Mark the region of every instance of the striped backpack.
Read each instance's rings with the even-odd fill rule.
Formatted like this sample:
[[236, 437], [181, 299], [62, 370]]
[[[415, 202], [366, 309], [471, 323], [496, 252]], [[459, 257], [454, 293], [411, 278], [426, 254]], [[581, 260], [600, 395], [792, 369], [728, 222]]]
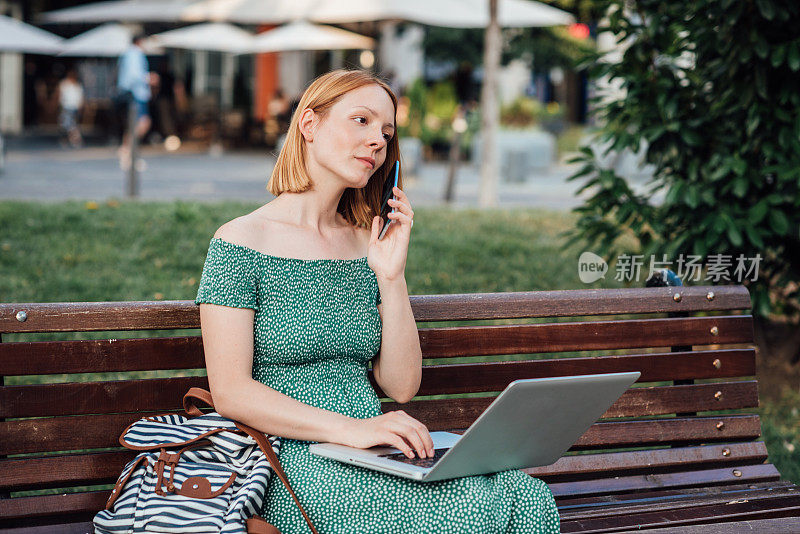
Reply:
[[281, 440], [275, 436], [268, 436], [248, 426], [224, 417], [215, 412], [202, 413], [194, 402], [199, 399], [213, 408], [210, 392], [199, 388], [191, 388], [183, 400], [185, 411], [191, 418], [175, 413], [145, 417], [128, 426], [118, 440], [127, 448], [141, 452], [125, 466], [103, 510], [94, 516], [95, 534], [164, 533], [279, 534], [278, 529], [257, 515], [263, 503], [269, 478], [274, 471], [286, 486], [313, 532], [317, 532], [290, 486], [277, 458]]

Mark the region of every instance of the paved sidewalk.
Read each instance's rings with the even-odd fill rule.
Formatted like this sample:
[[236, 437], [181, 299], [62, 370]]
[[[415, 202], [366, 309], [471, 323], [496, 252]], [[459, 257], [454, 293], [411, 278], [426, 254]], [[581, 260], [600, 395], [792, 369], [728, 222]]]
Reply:
[[[177, 152], [169, 153], [159, 146], [144, 146], [141, 152], [145, 167], [140, 174], [140, 199], [145, 200], [175, 200], [216, 201], [226, 199], [266, 202], [274, 198], [266, 190], [266, 184], [275, 163], [275, 157], [266, 150], [232, 150], [216, 156], [209, 153], [206, 147], [185, 145]], [[89, 147], [76, 149], [40, 146], [9, 148], [5, 170], [0, 175], [0, 199], [18, 199], [48, 201], [58, 201], [66, 199], [88, 199], [102, 201], [113, 197], [125, 199], [126, 175], [120, 168], [115, 147]], [[581, 184], [564, 180], [574, 171], [575, 166], [557, 165], [548, 171], [531, 176], [523, 183], [499, 183], [499, 206], [543, 207], [566, 210], [581, 203], [573, 193]], [[447, 162], [430, 162], [423, 165], [416, 176], [406, 176], [405, 190], [414, 206], [441, 205], [447, 174]], [[458, 169], [454, 207], [477, 207], [479, 168], [463, 162]]]

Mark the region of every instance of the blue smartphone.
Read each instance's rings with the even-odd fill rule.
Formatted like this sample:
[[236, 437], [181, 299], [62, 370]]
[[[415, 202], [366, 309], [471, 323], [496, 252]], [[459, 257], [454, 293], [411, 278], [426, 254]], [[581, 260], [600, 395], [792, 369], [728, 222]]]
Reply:
[[[389, 200], [395, 197], [393, 192], [393, 188], [398, 186], [400, 162], [397, 159], [392, 170], [388, 175], [387, 179], [384, 185], [381, 208], [380, 212], [380, 216], [383, 221], [383, 226], [378, 237], [379, 241], [386, 232], [393, 220], [388, 218], [388, 214], [390, 210]], [[395, 212], [396, 208], [391, 206], [391, 212]]]

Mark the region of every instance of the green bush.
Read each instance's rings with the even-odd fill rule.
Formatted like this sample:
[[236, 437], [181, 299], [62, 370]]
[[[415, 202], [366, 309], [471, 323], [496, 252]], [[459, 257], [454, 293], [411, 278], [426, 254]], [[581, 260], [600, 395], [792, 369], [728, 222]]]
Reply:
[[556, 102], [551, 102], [545, 105], [533, 98], [525, 96], [520, 96], [511, 102], [501, 107], [500, 114], [500, 123], [503, 127], [510, 128], [528, 128], [538, 124], [545, 124], [563, 119], [564, 113], [563, 108]]
[[[407, 100], [408, 108], [408, 117], [406, 121], [398, 124], [398, 132], [401, 137], [409, 136], [419, 138], [425, 146], [430, 146], [436, 144], [450, 144], [454, 136], [452, 124], [458, 109], [458, 100], [454, 84], [450, 81], [442, 81], [434, 84], [429, 88], [422, 79], [418, 78], [409, 85], [404, 96]], [[461, 137], [461, 147], [464, 151], [470, 146], [472, 137], [480, 128], [479, 109], [466, 112], [467, 130]]]
[[[734, 259], [762, 257], [757, 279], [729, 280], [749, 284], [756, 314], [765, 317], [772, 313], [800, 319], [800, 145], [800, 35], [797, 29], [800, 5], [793, 0], [663, 2], [655, 0], [597, 0], [608, 16], [600, 31], [611, 31], [626, 48], [620, 61], [608, 62], [595, 53], [588, 56], [592, 76], [620, 84], [621, 94], [599, 95], [597, 117], [602, 127], [593, 145], [606, 144], [608, 151], [639, 150], [646, 140], [645, 161], [655, 169], [647, 191], [635, 193], [628, 181], [601, 165], [599, 155], [587, 146], [575, 160], [582, 168], [569, 179], [581, 179], [591, 198], [574, 211], [581, 216], [576, 229], [569, 233], [574, 240], [586, 240], [608, 259], [622, 251], [615, 242], [619, 236], [632, 232], [642, 243], [641, 253], [647, 256], [690, 254], [705, 258], [717, 253]], [[650, 200], [655, 192], [665, 192], [664, 204], [656, 205]]]

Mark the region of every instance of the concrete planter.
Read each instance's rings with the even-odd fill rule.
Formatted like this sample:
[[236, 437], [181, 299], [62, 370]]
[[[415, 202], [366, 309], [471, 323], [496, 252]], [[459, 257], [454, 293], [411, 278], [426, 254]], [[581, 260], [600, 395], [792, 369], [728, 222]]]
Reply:
[[[556, 158], [556, 138], [551, 133], [537, 129], [526, 129], [510, 130], [500, 129], [497, 135], [497, 147], [501, 176], [501, 180], [505, 182], [525, 182], [532, 172], [550, 169]], [[474, 164], [479, 167], [481, 163], [482, 135], [479, 131], [473, 140], [472, 151], [474, 158]]]

